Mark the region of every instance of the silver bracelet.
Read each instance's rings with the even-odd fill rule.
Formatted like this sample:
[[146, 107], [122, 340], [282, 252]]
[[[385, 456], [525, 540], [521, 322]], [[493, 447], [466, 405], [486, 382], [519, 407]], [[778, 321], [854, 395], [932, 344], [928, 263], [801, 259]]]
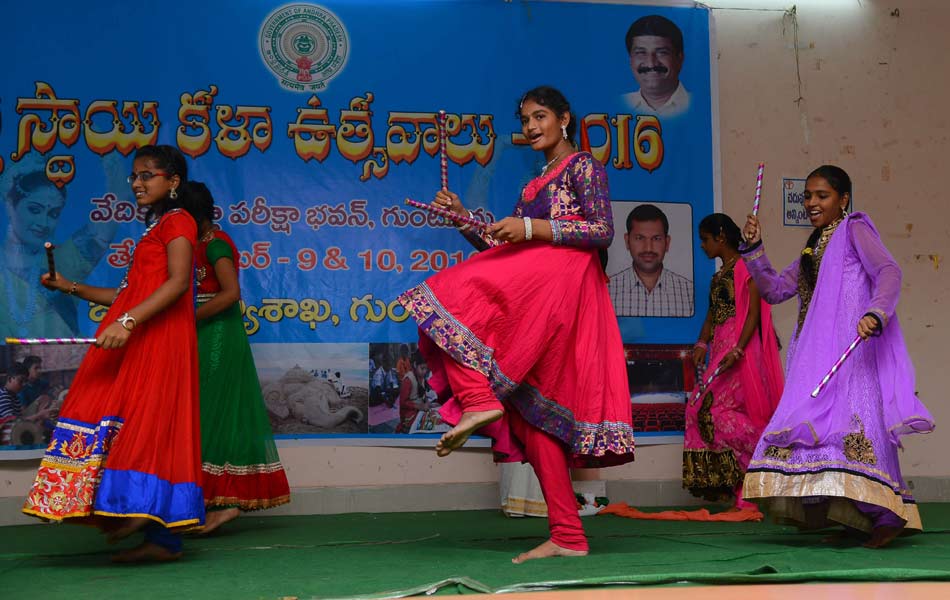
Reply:
[[[130, 332], [132, 331], [137, 324], [136, 319], [127, 312], [126, 312], [116, 320], [123, 328]], [[127, 324], [131, 322], [132, 326], [131, 327]]]
[[525, 216], [527, 217], [523, 217], [525, 228], [525, 240], [528, 241], [532, 239], [532, 233], [533, 235], [532, 226], [532, 218]]

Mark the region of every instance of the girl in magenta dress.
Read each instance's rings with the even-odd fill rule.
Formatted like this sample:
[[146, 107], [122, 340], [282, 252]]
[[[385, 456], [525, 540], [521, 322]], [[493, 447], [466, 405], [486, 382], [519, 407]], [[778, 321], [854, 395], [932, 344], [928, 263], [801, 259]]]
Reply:
[[727, 215], [716, 213], [704, 218], [698, 226], [704, 252], [711, 258], [721, 258], [723, 266], [713, 277], [710, 287], [710, 307], [693, 355], [696, 366], [704, 365], [708, 352], [710, 376], [718, 367], [719, 373], [706, 388], [694, 390], [687, 405], [683, 463], [683, 486], [696, 495], [711, 501], [731, 500], [738, 510], [756, 510], [756, 506], [742, 499], [742, 482], [754, 449], [781, 396], [783, 379], [777, 341], [773, 327], [770, 306], [762, 300], [739, 254], [741, 235], [739, 228]]
[[[931, 432], [934, 419], [915, 395], [914, 372], [896, 314], [901, 285], [901, 272], [867, 214], [845, 212], [851, 197], [851, 180], [844, 170], [826, 164], [811, 173], [806, 182], [804, 205], [814, 229], [798, 259], [778, 274], [765, 254], [757, 218], [750, 215], [743, 232], [748, 243], [743, 249], [744, 259], [765, 300], [774, 305], [798, 296], [798, 319], [788, 350], [785, 388], [778, 407], [755, 450], [743, 485], [746, 498], [758, 498], [774, 517], [810, 529], [837, 524], [871, 534], [865, 545], [874, 548], [885, 546], [903, 531], [917, 531], [922, 527], [917, 507], [901, 473], [898, 455], [902, 435]], [[813, 390], [858, 334], [864, 339], [815, 398]]]
[[[430, 383], [445, 403], [441, 412], [446, 422], [454, 426], [435, 446], [441, 457], [460, 447], [476, 428], [492, 438], [496, 461], [528, 461], [537, 473], [549, 511], [550, 539], [513, 562], [552, 556], [586, 555], [588, 546], [578, 514], [569, 471], [570, 467], [601, 467], [631, 462], [634, 451], [630, 399], [623, 349], [598, 252], [608, 247], [614, 235], [605, 169], [589, 153], [576, 151], [571, 140], [577, 123], [564, 96], [551, 87], [532, 89], [521, 99], [517, 114], [533, 150], [543, 151], [548, 165], [525, 187], [511, 217], [500, 220], [483, 233], [467, 227], [462, 232], [482, 252], [465, 262], [443, 271], [400, 296], [400, 301], [420, 327], [420, 347], [433, 373]], [[434, 203], [460, 214], [469, 214], [453, 192], [440, 191]]]

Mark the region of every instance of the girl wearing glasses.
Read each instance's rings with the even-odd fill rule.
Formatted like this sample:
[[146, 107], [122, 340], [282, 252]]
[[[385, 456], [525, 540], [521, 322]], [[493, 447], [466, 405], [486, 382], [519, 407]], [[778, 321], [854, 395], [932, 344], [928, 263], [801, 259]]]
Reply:
[[145, 232], [136, 247], [126, 276], [117, 288], [95, 287], [57, 275], [54, 280], [45, 275], [40, 280], [46, 288], [110, 307], [96, 334], [96, 344], [88, 351], [75, 377], [23, 511], [46, 520], [78, 522], [99, 526], [113, 543], [144, 527], [145, 543], [113, 556], [115, 562], [160, 561], [173, 560], [181, 556], [181, 541], [174, 531], [203, 525], [204, 507], [200, 483], [201, 471], [196, 334], [191, 290], [194, 249], [198, 232], [193, 218], [182, 209], [178, 189], [187, 179], [187, 166], [181, 152], [169, 146], [144, 146], [135, 153], [131, 188], [138, 205], [147, 208]]

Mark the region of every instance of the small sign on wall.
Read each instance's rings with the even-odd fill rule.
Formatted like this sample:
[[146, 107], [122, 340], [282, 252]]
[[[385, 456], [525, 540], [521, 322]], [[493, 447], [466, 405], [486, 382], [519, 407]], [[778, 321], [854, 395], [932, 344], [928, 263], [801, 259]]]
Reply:
[[783, 178], [782, 182], [783, 200], [783, 221], [785, 226], [793, 226], [810, 227], [811, 225], [804, 207], [804, 195], [806, 179]]

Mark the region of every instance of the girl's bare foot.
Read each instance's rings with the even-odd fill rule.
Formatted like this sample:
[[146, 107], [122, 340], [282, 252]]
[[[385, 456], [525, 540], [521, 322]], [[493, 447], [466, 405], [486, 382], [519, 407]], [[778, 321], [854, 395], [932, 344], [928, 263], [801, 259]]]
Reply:
[[122, 551], [112, 556], [112, 562], [119, 563], [165, 562], [176, 560], [182, 556], [181, 552], [174, 553], [167, 549], [154, 543], [146, 542], [134, 548]]
[[561, 547], [556, 544], [551, 540], [547, 540], [539, 546], [512, 559], [512, 563], [516, 564], [520, 564], [528, 560], [537, 559], [560, 556], [563, 557], [578, 557], [587, 555], [589, 551], [583, 550], [574, 550]]
[[435, 447], [438, 457], [445, 457], [453, 451], [463, 446], [473, 432], [482, 427], [500, 419], [503, 415], [503, 410], [497, 410], [463, 412], [458, 424], [443, 435]]
[[200, 533], [205, 534], [210, 533], [225, 523], [235, 519], [240, 515], [240, 510], [235, 507], [225, 509], [207, 512], [206, 517], [205, 527]]
[[141, 529], [150, 522], [150, 519], [143, 517], [128, 517], [121, 520], [121, 524], [107, 532], [107, 542], [113, 544], [125, 538]]
[[871, 538], [863, 545], [868, 548], [881, 548], [887, 545], [895, 539], [904, 529], [900, 527], [881, 526], [874, 529], [871, 534]]

